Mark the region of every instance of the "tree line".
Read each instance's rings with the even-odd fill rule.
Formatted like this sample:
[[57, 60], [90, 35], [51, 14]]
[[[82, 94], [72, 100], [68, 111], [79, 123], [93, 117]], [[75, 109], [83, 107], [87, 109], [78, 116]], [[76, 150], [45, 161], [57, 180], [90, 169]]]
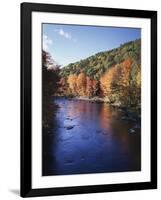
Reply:
[[[73, 97], [78, 96], [91, 98], [95, 97], [99, 97], [103, 99], [108, 103], [115, 104], [126, 107], [140, 107], [141, 99], [141, 39], [136, 40], [120, 45], [120, 47], [110, 50], [111, 51], [100, 52], [83, 60], [73, 63], [61, 68], [53, 62], [51, 58], [49, 53], [43, 51], [43, 67], [43, 81], [44, 79], [43, 88], [44, 94], [47, 95], [52, 94], [56, 96], [68, 96]], [[50, 69], [47, 69], [47, 65], [49, 66], [50, 63]], [[54, 66], [52, 67], [52, 61]]]

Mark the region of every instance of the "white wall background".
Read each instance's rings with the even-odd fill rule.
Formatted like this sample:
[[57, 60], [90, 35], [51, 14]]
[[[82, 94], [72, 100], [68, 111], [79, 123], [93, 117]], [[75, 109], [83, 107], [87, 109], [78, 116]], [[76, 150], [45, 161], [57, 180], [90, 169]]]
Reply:
[[[20, 152], [20, 133], [19, 129], [20, 123], [20, 94], [19, 90], [20, 86], [20, 25], [20, 3], [23, 1], [17, 0], [5, 0], [1, 1], [0, 10], [0, 86], [0, 199], [11, 200], [20, 199], [19, 194], [19, 166], [20, 160], [19, 156]], [[161, 7], [160, 0], [153, 0], [149, 1], [145, 0], [136, 0], [132, 1], [126, 0], [70, 0], [67, 1], [63, 0], [52, 0], [48, 1], [36, 0], [33, 2], [41, 2], [50, 3], [69, 4], [106, 7], [122, 8], [137, 9], [158, 10], [158, 25], [161, 23]], [[83, 199], [96, 200], [103, 200], [107, 199], [112, 200], [122, 200], [120, 199], [129, 200], [144, 199], [149, 200], [153, 199], [157, 200], [160, 199], [161, 193], [160, 187], [161, 183], [160, 179], [161, 175], [160, 171], [158, 171], [159, 184], [157, 190], [152, 190], [136, 191], [124, 192], [106, 193], [98, 194], [76, 195], [53, 197], [38, 197], [43, 200], [48, 199], [60, 200], [64, 199], [69, 200], [79, 200]], [[159, 125], [158, 130], [158, 170], [161, 166], [160, 152], [161, 152], [160, 138], [161, 125]], [[161, 58], [160, 55], [161, 49], [160, 36], [158, 39], [158, 74], [161, 74], [160, 66], [161, 62]], [[158, 119], [161, 119], [161, 103], [158, 107]], [[161, 99], [161, 93], [158, 88], [158, 103]], [[161, 34], [161, 26], [158, 26], [158, 36]], [[161, 86], [161, 79], [158, 75], [158, 86]]]

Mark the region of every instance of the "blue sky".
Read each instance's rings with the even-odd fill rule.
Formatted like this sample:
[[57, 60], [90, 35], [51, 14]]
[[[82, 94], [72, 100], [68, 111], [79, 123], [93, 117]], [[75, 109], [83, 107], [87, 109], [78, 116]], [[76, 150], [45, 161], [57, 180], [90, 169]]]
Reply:
[[131, 28], [108, 27], [94, 26], [67, 25], [55, 24], [43, 24], [43, 49], [49, 52], [57, 63], [64, 66], [70, 63], [75, 62], [88, 57], [101, 51], [109, 50], [119, 46], [124, 43], [136, 39], [141, 38], [141, 29]]

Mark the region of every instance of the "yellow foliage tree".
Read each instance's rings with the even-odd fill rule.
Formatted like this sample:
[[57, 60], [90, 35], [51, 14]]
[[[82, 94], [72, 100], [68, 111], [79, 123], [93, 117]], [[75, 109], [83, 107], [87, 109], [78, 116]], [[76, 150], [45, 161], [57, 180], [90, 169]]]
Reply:
[[75, 95], [77, 94], [77, 79], [78, 79], [77, 75], [73, 74], [72, 74], [68, 76], [68, 78], [67, 82], [71, 91], [72, 94]]
[[113, 81], [113, 79], [116, 73], [117, 69], [116, 68], [118, 67], [114, 66], [109, 69], [101, 76], [100, 81], [100, 88], [102, 91], [104, 96], [106, 96], [110, 95], [110, 94], [112, 90], [112, 86], [111, 88]]
[[86, 76], [82, 71], [78, 76], [77, 81], [77, 85], [76, 83], [77, 87], [77, 91], [80, 97], [81, 96], [86, 96]]

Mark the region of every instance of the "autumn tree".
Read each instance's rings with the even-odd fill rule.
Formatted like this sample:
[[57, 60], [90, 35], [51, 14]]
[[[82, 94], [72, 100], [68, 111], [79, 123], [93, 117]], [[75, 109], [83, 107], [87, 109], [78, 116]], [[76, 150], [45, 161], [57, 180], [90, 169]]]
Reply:
[[93, 80], [89, 77], [87, 75], [86, 80], [86, 96], [91, 97], [93, 96]]
[[129, 95], [130, 89], [129, 91], [130, 85], [130, 76], [131, 66], [132, 62], [130, 58], [126, 60], [119, 64], [115, 65], [106, 71], [102, 77], [100, 79], [100, 87], [103, 92], [104, 96], [108, 98], [110, 102], [119, 102], [123, 104], [125, 103], [126, 104], [130, 97]]
[[116, 70], [116, 66], [114, 66], [109, 69], [101, 76], [100, 81], [100, 87], [102, 91], [104, 96], [109, 96], [111, 93], [112, 89], [111, 85], [112, 87], [113, 79], [117, 69]]
[[71, 92], [71, 94], [76, 95], [77, 95], [77, 79], [78, 79], [77, 75], [73, 74], [72, 74], [70, 75], [69, 76], [67, 82], [69, 86], [69, 88]]
[[132, 62], [131, 58], [129, 58], [125, 60], [120, 64], [119, 68], [120, 66], [120, 77], [118, 82], [119, 94], [119, 99], [121, 103], [121, 104], [126, 106], [130, 104], [131, 104], [131, 97], [130, 80], [130, 75]]
[[86, 77], [85, 73], [81, 72], [78, 76], [77, 81], [77, 85], [76, 83], [77, 87], [77, 91], [80, 97], [81, 96], [86, 96]]
[[67, 80], [67, 78], [63, 77], [59, 79], [61, 80], [58, 82], [58, 95], [64, 96], [65, 95], [70, 95], [71, 93]]
[[61, 84], [64, 89], [63, 95], [67, 95], [71, 94], [75, 96], [84, 96], [91, 97], [98, 96], [104, 98], [110, 103], [117, 104], [123, 106], [131, 106], [140, 105], [141, 100], [140, 95], [141, 97], [141, 40], [140, 39], [128, 42], [124, 44], [120, 45], [120, 47], [113, 49], [109, 51], [100, 52], [94, 55], [87, 58], [68, 65], [62, 68], [60, 74], [63, 79], [61, 80]]

